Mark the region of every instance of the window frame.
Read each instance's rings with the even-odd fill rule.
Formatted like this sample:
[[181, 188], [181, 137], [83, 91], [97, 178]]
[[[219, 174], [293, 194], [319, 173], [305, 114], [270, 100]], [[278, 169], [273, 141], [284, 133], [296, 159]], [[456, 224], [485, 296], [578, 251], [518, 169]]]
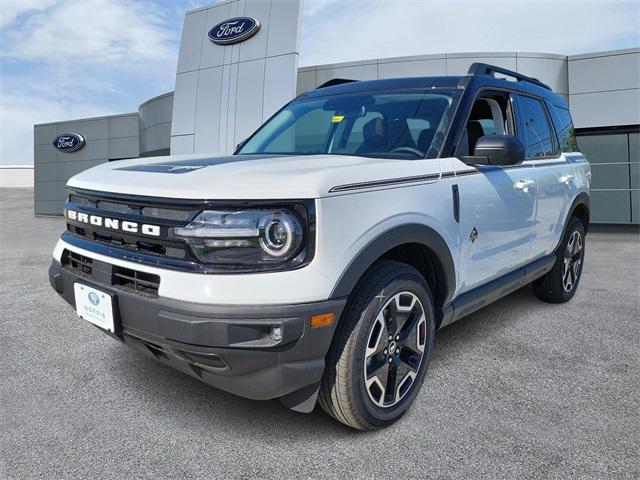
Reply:
[[[501, 94], [506, 94], [508, 98], [507, 125], [513, 129], [513, 133], [512, 136], [519, 139], [519, 126], [518, 117], [516, 116], [515, 103], [513, 94], [517, 92], [508, 89], [490, 86], [484, 86], [479, 88], [475, 91], [474, 96], [469, 108], [468, 108], [462, 124], [463, 131], [455, 148], [453, 157], [458, 159], [462, 156], [460, 150], [465, 134], [467, 123], [468, 123], [476, 101], [481, 98], [483, 93], [490, 92]], [[468, 155], [471, 156], [473, 152], [469, 152]]]
[[[551, 124], [554, 130], [557, 143], [557, 147], [561, 155], [564, 153], [580, 153], [579, 147], [577, 143], [577, 133], [570, 110], [568, 107], [557, 105], [548, 99], [544, 99], [543, 103], [547, 109], [547, 112], [551, 119]], [[556, 109], [561, 109], [566, 110], [569, 114], [571, 121], [572, 128], [574, 132], [574, 136], [576, 145], [575, 149], [569, 152], [563, 151], [560, 142], [560, 138], [553, 118], [554, 112], [557, 117], [558, 115]]]
[[537, 162], [535, 161], [542, 160], [557, 159], [561, 157], [562, 153], [552, 119], [544, 98], [531, 94], [520, 92], [513, 92], [514, 105], [516, 109], [516, 121], [520, 126], [520, 134], [516, 136], [521, 143], [522, 143], [526, 154], [526, 141], [523, 137], [525, 131], [525, 127], [522, 121], [521, 105], [518, 96], [524, 97], [528, 97], [537, 101], [541, 104], [549, 129], [553, 149], [553, 153], [548, 155], [529, 157], [525, 156], [524, 161]]

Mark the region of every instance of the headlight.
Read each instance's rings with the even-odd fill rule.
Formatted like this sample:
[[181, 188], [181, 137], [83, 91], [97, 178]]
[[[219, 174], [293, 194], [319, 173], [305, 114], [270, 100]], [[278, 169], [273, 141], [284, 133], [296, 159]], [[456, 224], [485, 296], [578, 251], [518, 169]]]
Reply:
[[202, 263], [232, 268], [258, 270], [273, 269], [287, 263], [293, 267], [302, 262], [305, 243], [305, 227], [296, 212], [284, 209], [258, 209], [237, 211], [209, 210], [200, 212], [188, 225], [172, 229], [171, 235], [184, 239], [188, 243], [197, 259]]

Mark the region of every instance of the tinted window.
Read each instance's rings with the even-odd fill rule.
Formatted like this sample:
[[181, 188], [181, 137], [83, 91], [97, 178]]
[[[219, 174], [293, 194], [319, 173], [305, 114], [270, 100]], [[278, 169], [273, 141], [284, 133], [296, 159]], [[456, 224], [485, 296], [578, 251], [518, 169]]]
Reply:
[[438, 139], [445, 137], [436, 133], [445, 131], [449, 121], [448, 113], [453, 102], [459, 95], [458, 91], [446, 89], [431, 89], [427, 91], [378, 92], [345, 94], [294, 100], [264, 125], [240, 150], [238, 154], [276, 153], [286, 155], [306, 155], [321, 154], [352, 155], [407, 159], [436, 157], [439, 149]]
[[521, 139], [525, 147], [525, 157], [530, 158], [549, 156], [554, 154], [554, 144], [552, 138], [552, 132], [542, 103], [537, 99], [524, 96], [518, 96], [518, 108], [519, 122], [521, 126]]
[[377, 112], [369, 112], [364, 116], [356, 119], [351, 129], [346, 146], [347, 149], [355, 150], [358, 147], [363, 144], [364, 140], [364, 136], [363, 129], [365, 124], [366, 124], [375, 118], [382, 118], [381, 114]]
[[573, 152], [578, 151], [574, 128], [569, 110], [558, 106], [547, 103], [557, 135], [561, 152]]

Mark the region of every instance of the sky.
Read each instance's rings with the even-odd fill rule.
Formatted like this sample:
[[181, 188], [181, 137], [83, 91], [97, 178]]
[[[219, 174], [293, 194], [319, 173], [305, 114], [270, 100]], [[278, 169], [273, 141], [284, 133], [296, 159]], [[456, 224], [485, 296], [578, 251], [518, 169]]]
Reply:
[[[159, 94], [173, 90], [181, 30], [185, 11], [215, 2], [204, 0], [0, 0], [0, 164], [33, 164], [33, 124], [135, 111], [140, 103]], [[640, 46], [640, 0], [586, 0], [575, 2], [536, 0], [486, 1], [376, 0], [305, 0], [304, 4], [299, 66], [406, 55], [483, 51], [529, 51], [572, 54]]]

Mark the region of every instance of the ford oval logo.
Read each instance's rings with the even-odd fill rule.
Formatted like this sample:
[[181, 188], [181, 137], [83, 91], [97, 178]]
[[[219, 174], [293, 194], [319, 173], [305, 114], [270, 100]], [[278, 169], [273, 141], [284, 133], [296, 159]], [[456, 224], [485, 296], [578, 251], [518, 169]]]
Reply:
[[75, 133], [66, 133], [56, 137], [53, 141], [53, 146], [60, 151], [67, 153], [74, 152], [78, 150], [83, 147], [85, 143], [85, 139], [81, 134]]
[[91, 292], [88, 294], [88, 298], [91, 303], [95, 306], [98, 306], [100, 302], [99, 298], [97, 294], [93, 292]]
[[246, 40], [256, 34], [260, 28], [260, 22], [256, 19], [249, 17], [235, 17], [224, 21], [216, 25], [208, 32], [208, 36], [211, 41], [217, 44], [226, 45], [237, 43]]

